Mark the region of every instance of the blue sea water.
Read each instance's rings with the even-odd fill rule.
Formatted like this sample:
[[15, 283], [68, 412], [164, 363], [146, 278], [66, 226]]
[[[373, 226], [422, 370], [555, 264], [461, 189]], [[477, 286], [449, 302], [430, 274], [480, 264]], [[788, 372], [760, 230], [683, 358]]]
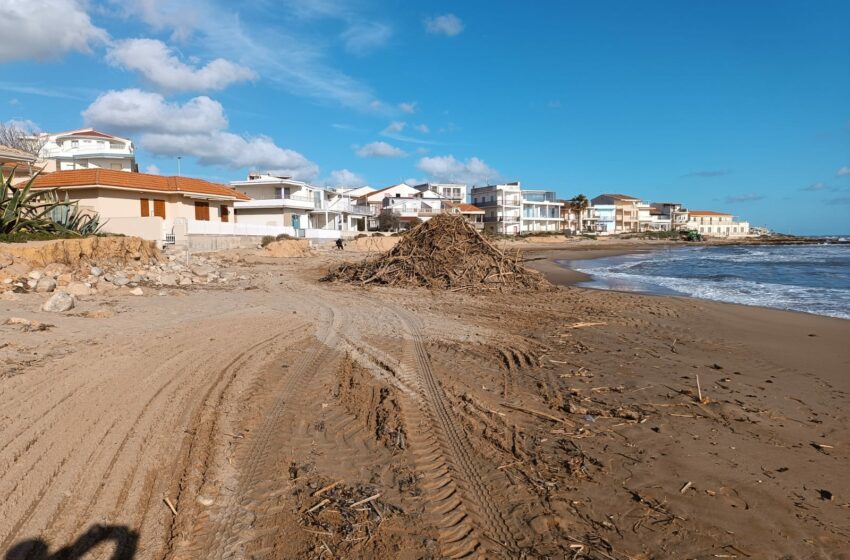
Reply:
[[592, 280], [580, 285], [589, 287], [659, 294], [678, 295], [728, 302], [800, 311], [821, 315], [850, 319], [850, 244], [823, 244], [818, 245], [736, 246], [713, 247], [699, 246], [668, 249], [624, 256], [575, 261], [562, 261], [569, 267], [591, 275]]

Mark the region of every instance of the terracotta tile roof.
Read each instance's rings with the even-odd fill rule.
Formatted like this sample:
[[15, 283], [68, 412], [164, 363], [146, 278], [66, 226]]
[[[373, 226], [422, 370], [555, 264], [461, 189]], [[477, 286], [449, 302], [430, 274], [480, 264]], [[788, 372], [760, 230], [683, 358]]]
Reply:
[[613, 194], [607, 193], [600, 196], [607, 196], [615, 199], [627, 201], [640, 200], [640, 199], [631, 196], [620, 194]]
[[68, 136], [85, 136], [105, 138], [117, 138], [115, 136], [100, 132], [92, 129], [93, 130], [88, 130], [78, 131], [71, 134]]
[[16, 148], [15, 148], [0, 144], [0, 157], [6, 156], [7, 157], [29, 161], [35, 161], [37, 158], [33, 155]]
[[124, 188], [151, 191], [178, 192], [192, 194], [202, 194], [233, 198], [239, 200], [252, 200], [248, 196], [224, 185], [187, 177], [163, 176], [98, 168], [77, 170], [60, 171], [38, 175], [33, 184], [33, 188], [65, 188], [95, 186]]
[[732, 216], [732, 214], [712, 211], [693, 210], [689, 212], [690, 215], [701, 216]]
[[376, 194], [378, 194], [391, 189], [403, 186], [410, 186], [403, 183], [401, 183], [370, 192], [360, 196], [363, 197], [370, 197]]
[[454, 208], [458, 208], [463, 213], [484, 213], [484, 210], [478, 207], [471, 204], [464, 203], [460, 203], [456, 204], [447, 205]]

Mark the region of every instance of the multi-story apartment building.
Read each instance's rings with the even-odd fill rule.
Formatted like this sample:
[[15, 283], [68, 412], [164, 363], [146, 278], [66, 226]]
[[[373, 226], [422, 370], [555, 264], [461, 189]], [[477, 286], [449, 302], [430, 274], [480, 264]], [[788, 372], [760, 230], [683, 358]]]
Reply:
[[545, 232], [557, 232], [561, 230], [562, 219], [561, 213], [564, 203], [556, 200], [556, 192], [540, 190], [521, 190], [521, 196], [522, 210], [520, 226], [520, 233]]
[[467, 200], [467, 185], [454, 183], [426, 183], [414, 186], [414, 188], [421, 192], [430, 191], [439, 195], [445, 200], [456, 204], [465, 203]]
[[696, 230], [702, 235], [710, 237], [744, 237], [750, 235], [750, 227], [748, 222], [736, 222], [732, 214], [711, 211], [693, 210], [688, 213], [688, 219], [685, 229]]
[[652, 229], [656, 231], [666, 231], [683, 229], [687, 226], [688, 218], [688, 211], [681, 203], [664, 202], [659, 203], [651, 203], [652, 208], [651, 213], [653, 221], [652, 224]]
[[472, 204], [484, 211], [484, 230], [490, 233], [513, 235], [519, 234], [521, 230], [522, 202], [521, 183], [516, 182], [476, 187], [471, 189]]
[[5, 178], [14, 173], [16, 180], [32, 176], [41, 167], [36, 165], [36, 157], [24, 151], [4, 145], [0, 145], [0, 170]]
[[251, 173], [245, 181], [231, 181], [230, 186], [237, 191], [249, 196], [252, 200], [239, 202], [234, 205], [237, 223], [284, 227], [290, 227], [296, 230], [321, 230], [344, 231], [364, 230], [367, 226], [366, 221], [371, 212], [368, 206], [356, 204], [349, 196], [286, 177], [280, 177], [267, 174]]
[[582, 212], [579, 228], [579, 218], [576, 213], [570, 206], [570, 200], [562, 200], [561, 215], [561, 223], [562, 229], [573, 234], [582, 233], [597, 233], [597, 223], [598, 219], [595, 206], [589, 205]]
[[637, 198], [620, 194], [602, 194], [592, 199], [592, 205], [596, 208], [598, 229], [599, 233], [610, 234], [645, 231], [649, 229], [652, 222], [650, 211], [650, 205], [643, 202]]
[[131, 172], [138, 170], [135, 158], [133, 143], [128, 139], [101, 132], [91, 128], [87, 128], [58, 133], [41, 133], [38, 138], [44, 142], [38, 157], [47, 172], [69, 170], [99, 168]]

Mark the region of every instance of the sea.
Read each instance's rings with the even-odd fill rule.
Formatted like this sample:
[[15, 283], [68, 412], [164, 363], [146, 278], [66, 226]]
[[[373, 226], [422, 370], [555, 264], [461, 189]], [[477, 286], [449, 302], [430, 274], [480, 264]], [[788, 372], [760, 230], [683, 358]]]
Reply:
[[593, 279], [578, 285], [587, 287], [655, 294], [685, 296], [710, 300], [798, 311], [827, 316], [850, 319], [850, 244], [826, 242], [818, 245], [698, 246], [656, 250], [644, 253], [594, 259], [560, 262], [568, 267], [588, 274]]

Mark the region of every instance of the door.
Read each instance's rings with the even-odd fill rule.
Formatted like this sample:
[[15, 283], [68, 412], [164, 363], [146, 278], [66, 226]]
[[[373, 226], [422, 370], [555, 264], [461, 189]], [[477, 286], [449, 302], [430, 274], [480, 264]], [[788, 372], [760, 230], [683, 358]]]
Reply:
[[202, 221], [209, 221], [209, 203], [205, 201], [195, 201], [194, 205], [195, 209], [195, 220]]
[[160, 200], [154, 199], [154, 216], [159, 217], [165, 219], [166, 215], [165, 202], [164, 200]]
[[150, 215], [149, 199], [145, 198], [140, 198], [140, 213], [141, 217], [149, 217]]
[[292, 216], [292, 227], [295, 229], [300, 229], [300, 215], [294, 214]]
[[229, 216], [230, 214], [229, 207], [225, 205], [221, 205], [220, 208], [220, 216], [221, 222], [229, 222]]

